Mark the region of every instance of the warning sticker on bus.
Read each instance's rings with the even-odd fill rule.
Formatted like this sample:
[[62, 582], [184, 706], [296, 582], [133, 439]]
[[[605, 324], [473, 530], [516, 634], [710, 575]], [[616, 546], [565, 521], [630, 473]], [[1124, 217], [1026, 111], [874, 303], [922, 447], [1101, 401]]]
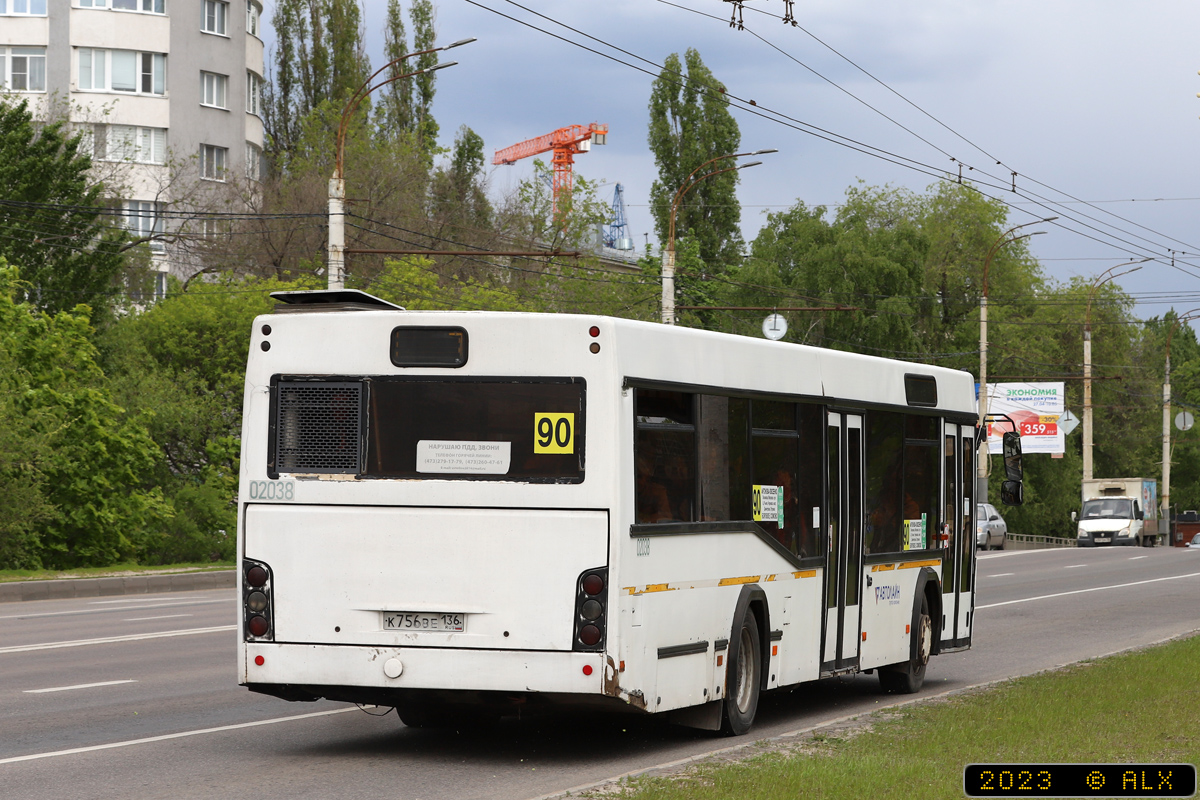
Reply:
[[534, 413], [534, 454], [574, 454], [574, 413]]
[[782, 528], [785, 524], [783, 518], [782, 487], [769, 485], [753, 485], [752, 509], [754, 521], [774, 522]]
[[452, 473], [507, 474], [510, 466], [511, 442], [419, 440], [417, 445], [416, 466], [417, 473]]

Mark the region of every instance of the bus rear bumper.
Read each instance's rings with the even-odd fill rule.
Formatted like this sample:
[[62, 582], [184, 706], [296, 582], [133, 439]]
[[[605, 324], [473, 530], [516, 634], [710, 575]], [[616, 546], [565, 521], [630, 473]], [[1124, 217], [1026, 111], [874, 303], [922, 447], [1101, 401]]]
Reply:
[[[263, 643], [245, 643], [240, 647], [239, 683], [250, 686], [261, 685], [307, 687], [302, 693], [335, 699], [335, 695], [405, 694], [407, 690], [430, 690], [521, 693], [604, 694], [606, 659], [605, 654], [553, 651], [473, 650], [442, 648], [411, 648]], [[337, 688], [375, 692], [336, 692]], [[299, 696], [287, 699], [311, 699]]]

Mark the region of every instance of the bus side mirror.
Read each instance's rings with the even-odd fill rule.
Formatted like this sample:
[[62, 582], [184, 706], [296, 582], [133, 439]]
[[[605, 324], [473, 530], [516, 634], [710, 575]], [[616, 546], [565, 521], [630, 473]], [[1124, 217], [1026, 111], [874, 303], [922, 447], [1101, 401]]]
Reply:
[[1142, 509], [1138, 508], [1135, 513], [1135, 518], [1139, 520], [1144, 520], [1144, 512]]
[[1073, 523], [1077, 521], [1077, 512], [1075, 511], [1071, 511], [1070, 514], [1071, 520]]
[[1007, 481], [1023, 481], [1022, 451], [1020, 435], [1012, 431], [1003, 433], [1003, 455]]
[[1011, 506], [1018, 506], [1023, 504], [1023, 485], [1021, 481], [1004, 480], [1001, 486], [1001, 500], [1004, 505]]

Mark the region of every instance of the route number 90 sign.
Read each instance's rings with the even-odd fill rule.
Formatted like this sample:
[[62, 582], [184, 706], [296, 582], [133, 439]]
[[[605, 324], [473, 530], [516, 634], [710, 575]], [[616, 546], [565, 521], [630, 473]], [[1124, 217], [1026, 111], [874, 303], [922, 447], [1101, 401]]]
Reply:
[[534, 413], [534, 454], [574, 454], [574, 413]]

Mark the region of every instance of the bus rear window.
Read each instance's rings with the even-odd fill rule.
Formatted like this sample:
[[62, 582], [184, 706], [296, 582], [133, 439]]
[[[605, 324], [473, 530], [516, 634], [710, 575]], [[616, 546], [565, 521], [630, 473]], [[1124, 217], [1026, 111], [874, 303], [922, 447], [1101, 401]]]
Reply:
[[369, 391], [366, 474], [371, 477], [516, 480], [535, 482], [578, 482], [583, 480], [585, 427], [583, 379], [505, 380], [499, 379], [461, 380], [372, 378]]

